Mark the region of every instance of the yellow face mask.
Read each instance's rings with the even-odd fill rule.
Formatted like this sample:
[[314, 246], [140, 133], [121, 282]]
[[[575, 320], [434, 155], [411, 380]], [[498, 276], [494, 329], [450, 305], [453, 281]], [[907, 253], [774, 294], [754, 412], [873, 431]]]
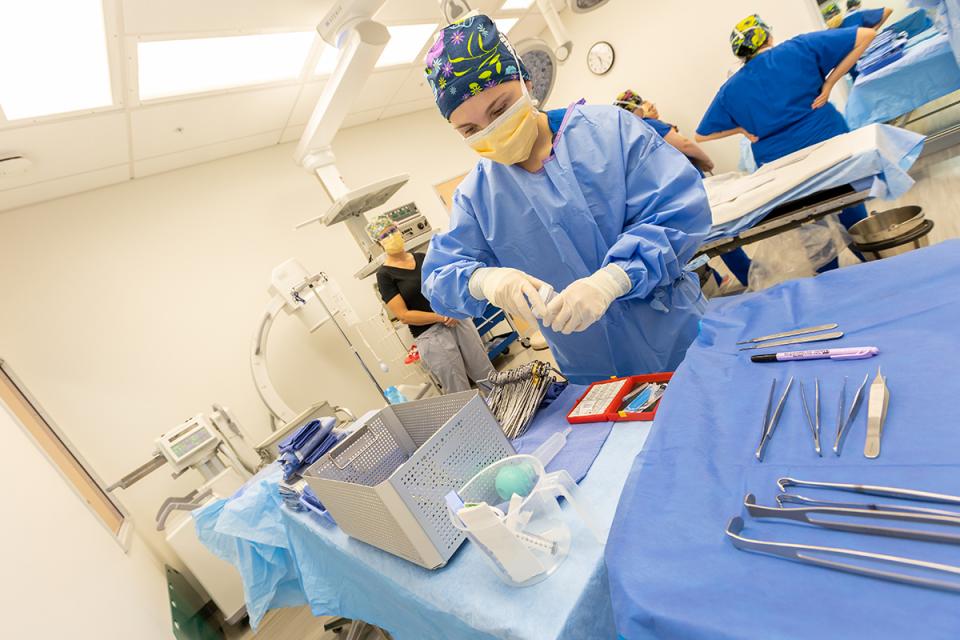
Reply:
[[380, 242], [387, 254], [395, 255], [403, 252], [405, 248], [404, 239], [401, 233], [398, 231], [391, 234], [382, 240]]
[[537, 111], [524, 87], [523, 95], [513, 105], [481, 131], [466, 138], [466, 143], [481, 156], [503, 164], [511, 165], [529, 159], [538, 134]]

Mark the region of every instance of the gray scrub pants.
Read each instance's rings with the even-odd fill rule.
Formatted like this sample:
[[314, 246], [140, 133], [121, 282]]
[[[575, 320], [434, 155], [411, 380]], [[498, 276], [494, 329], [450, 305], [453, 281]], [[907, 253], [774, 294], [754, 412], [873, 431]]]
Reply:
[[415, 339], [422, 361], [439, 380], [445, 394], [470, 390], [470, 379], [475, 382], [487, 378], [494, 370], [482, 341], [476, 328], [470, 319], [460, 320], [455, 327], [447, 327], [440, 323], [435, 324]]

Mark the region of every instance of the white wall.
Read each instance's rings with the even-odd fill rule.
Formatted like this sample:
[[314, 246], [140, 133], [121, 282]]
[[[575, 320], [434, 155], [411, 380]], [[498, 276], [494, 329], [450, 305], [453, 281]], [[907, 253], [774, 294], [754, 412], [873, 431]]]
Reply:
[[0, 560], [4, 568], [0, 589], [3, 635], [8, 638], [57, 637], [79, 640], [103, 640], [127, 638], [167, 640], [172, 635], [165, 575], [161, 565], [139, 537], [134, 537], [130, 551], [126, 554], [43, 455], [7, 410], [0, 406], [0, 430], [4, 435], [4, 464], [0, 466], [0, 483], [4, 488], [4, 526], [0, 528]]
[[[150, 458], [154, 437], [217, 401], [231, 407], [255, 442], [269, 435], [267, 412], [256, 393], [249, 370], [248, 351], [252, 333], [268, 299], [267, 289], [271, 268], [290, 257], [299, 257], [309, 270], [325, 270], [337, 279], [363, 318], [378, 310], [369, 279], [361, 282], [351, 276], [365, 261], [345, 228], [313, 226], [294, 232], [293, 224], [323, 213], [329, 202], [317, 180], [293, 164], [293, 145], [284, 145], [0, 214], [0, 352], [101, 477], [111, 482]], [[415, 175], [390, 204], [416, 201], [435, 226], [446, 226], [447, 215], [431, 186], [469, 169], [475, 158], [435, 112], [428, 111], [343, 131], [334, 144], [345, 179], [354, 186], [406, 171]], [[309, 336], [294, 317], [279, 318], [270, 339], [269, 360], [276, 387], [292, 407], [299, 409], [320, 398], [361, 411], [377, 406], [380, 398], [330, 324]], [[193, 471], [174, 481], [163, 468], [120, 495], [146, 538], [168, 562], [178, 566], [153, 526], [153, 516], [166, 495], [184, 495], [200, 483]], [[381, 376], [388, 385], [399, 376]]]
[[[610, 104], [621, 91], [631, 88], [657, 104], [662, 118], [678, 126], [681, 132], [691, 138], [703, 114], [719, 88], [738, 62], [729, 49], [728, 34], [736, 21], [756, 11], [774, 28], [776, 39], [784, 39], [823, 27], [814, 0], [741, 0], [678, 2], [655, 2], [647, 0], [614, 0], [587, 15], [564, 11], [561, 16], [575, 45], [572, 55], [560, 68], [557, 85], [546, 106], [558, 108], [584, 97], [590, 103]], [[704, 147], [714, 160], [719, 171], [736, 170], [740, 142], [738, 136], [708, 143]], [[609, 41], [616, 51], [614, 67], [604, 76], [595, 76], [587, 69], [586, 58], [590, 45], [601, 40]], [[546, 31], [543, 39], [553, 42]]]

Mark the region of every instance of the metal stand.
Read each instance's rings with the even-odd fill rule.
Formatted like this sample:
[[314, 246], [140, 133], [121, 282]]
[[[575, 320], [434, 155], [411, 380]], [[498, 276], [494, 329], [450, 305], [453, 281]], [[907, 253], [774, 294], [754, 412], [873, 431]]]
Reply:
[[706, 255], [710, 257], [717, 257], [742, 247], [799, 227], [864, 202], [870, 198], [868, 190], [857, 191], [850, 185], [829, 189], [776, 207], [757, 225], [732, 238], [722, 238], [703, 244], [695, 255]]

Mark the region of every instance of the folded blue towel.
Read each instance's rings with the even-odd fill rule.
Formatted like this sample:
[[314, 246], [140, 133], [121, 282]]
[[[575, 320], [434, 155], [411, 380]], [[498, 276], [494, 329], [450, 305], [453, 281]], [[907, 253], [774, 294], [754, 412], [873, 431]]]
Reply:
[[335, 418], [324, 418], [320, 420], [313, 420], [299, 429], [291, 436], [279, 443], [278, 448], [280, 454], [279, 461], [283, 468], [284, 478], [287, 482], [296, 475], [304, 468], [317, 461], [338, 442], [339, 436], [333, 433]]

